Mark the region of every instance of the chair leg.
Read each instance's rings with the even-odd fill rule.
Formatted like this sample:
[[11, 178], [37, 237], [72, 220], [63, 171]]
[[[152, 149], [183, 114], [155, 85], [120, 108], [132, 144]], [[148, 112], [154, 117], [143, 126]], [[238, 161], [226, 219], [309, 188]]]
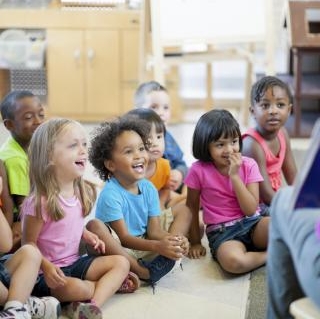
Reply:
[[212, 63], [207, 63], [206, 66], [206, 95], [205, 106], [205, 110], [207, 111], [211, 110], [214, 106], [214, 103], [212, 94], [213, 82], [212, 67]]

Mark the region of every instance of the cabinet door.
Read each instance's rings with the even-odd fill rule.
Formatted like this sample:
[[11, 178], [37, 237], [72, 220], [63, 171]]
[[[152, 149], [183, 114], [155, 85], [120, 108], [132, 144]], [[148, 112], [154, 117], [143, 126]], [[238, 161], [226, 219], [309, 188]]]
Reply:
[[47, 71], [48, 93], [48, 101], [49, 113], [52, 115], [76, 117], [81, 114], [85, 111], [85, 97], [84, 74], [84, 42], [83, 31], [77, 30], [49, 30], [47, 32], [47, 40], [48, 44], [47, 51]]
[[126, 112], [133, 108], [134, 104], [134, 93], [138, 86], [138, 78], [139, 56], [139, 29], [135, 30], [126, 30], [122, 31], [121, 38], [122, 43], [121, 48], [121, 59], [122, 67], [121, 78], [122, 76], [121, 83], [122, 94], [121, 107], [122, 113]]
[[85, 32], [86, 52], [86, 86], [87, 98], [86, 113], [88, 114], [98, 116], [96, 117], [102, 120], [114, 116], [120, 115], [120, 84], [119, 39], [119, 32], [114, 30], [88, 30]]

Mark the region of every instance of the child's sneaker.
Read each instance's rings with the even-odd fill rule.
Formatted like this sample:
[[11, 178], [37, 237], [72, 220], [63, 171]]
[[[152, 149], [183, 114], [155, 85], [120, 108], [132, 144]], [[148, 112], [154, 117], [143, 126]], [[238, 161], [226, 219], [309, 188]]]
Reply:
[[66, 306], [64, 307], [63, 312], [64, 315], [71, 319], [103, 319], [103, 315], [101, 310], [94, 302], [88, 301], [90, 302], [72, 302]]
[[121, 286], [118, 290], [117, 293], [132, 293], [140, 287], [140, 281], [138, 277], [135, 273], [131, 272], [130, 271], [128, 275], [126, 278], [123, 282]]
[[161, 255], [159, 255], [151, 261], [145, 261], [141, 259], [138, 261], [140, 262], [142, 266], [146, 267], [149, 271], [150, 275], [150, 278], [146, 281], [151, 285], [153, 289], [153, 294], [155, 285], [158, 281], [172, 270], [176, 264], [176, 261]]
[[6, 309], [1, 311], [0, 312], [0, 318], [3, 319], [31, 319], [31, 316], [26, 307], [10, 307]]
[[45, 297], [39, 298], [32, 296], [28, 298], [27, 303], [26, 305], [30, 312], [32, 318], [35, 319], [56, 319], [59, 317], [61, 310], [60, 303], [56, 298], [52, 297]]

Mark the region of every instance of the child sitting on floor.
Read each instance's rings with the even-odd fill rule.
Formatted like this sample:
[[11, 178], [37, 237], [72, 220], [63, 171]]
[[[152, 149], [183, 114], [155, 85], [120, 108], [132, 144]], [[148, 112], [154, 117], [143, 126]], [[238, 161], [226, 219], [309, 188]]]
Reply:
[[250, 111], [256, 123], [255, 128], [249, 128], [243, 135], [243, 155], [254, 158], [258, 165], [261, 173], [264, 179], [259, 185], [261, 215], [269, 215], [269, 206], [273, 197], [282, 184], [282, 178], [281, 173], [283, 173], [285, 180], [288, 185], [292, 185], [296, 175], [297, 171], [295, 162], [291, 148], [290, 141], [287, 131], [284, 126], [290, 114], [292, 107], [292, 97], [288, 86], [278, 78], [271, 76], [265, 76], [254, 84], [251, 91], [251, 104]]
[[[17, 250], [14, 254], [6, 255], [0, 257], [0, 306], [4, 308], [0, 312], [0, 318], [9, 319], [57, 319], [60, 313], [60, 304], [58, 300], [52, 297], [37, 298], [30, 295], [36, 281], [41, 262], [41, 254], [37, 248], [29, 244], [27, 244]], [[13, 238], [11, 229], [1, 209], [6, 204], [0, 201], [0, 231], [1, 235], [0, 248], [0, 253], [5, 253], [12, 249]], [[2, 192], [2, 177], [0, 174], [0, 195]]]
[[[166, 126], [169, 124], [171, 115], [171, 108], [169, 95], [165, 87], [154, 81], [150, 81], [141, 84], [136, 90], [134, 98], [134, 104], [136, 108], [151, 108], [158, 114]], [[170, 132], [166, 129], [165, 138], [165, 148], [163, 157], [169, 160], [171, 168], [170, 181], [170, 189], [180, 193], [185, 193], [183, 187], [183, 180], [186, 175], [188, 168], [183, 158], [184, 154], [176, 141]]]
[[[98, 251], [103, 253], [105, 248], [104, 244], [99, 238], [84, 227], [84, 218], [90, 211], [94, 202], [91, 186], [84, 182], [83, 177], [88, 158], [86, 133], [83, 128], [78, 122], [66, 119], [53, 119], [44, 123], [35, 131], [29, 147], [30, 173], [32, 184], [31, 194], [24, 202], [22, 208], [23, 234], [23, 242], [28, 242], [38, 246], [42, 254], [41, 273], [32, 293], [38, 296], [47, 295], [52, 295], [62, 302], [71, 302], [65, 309], [67, 316], [75, 319], [91, 318], [102, 319], [101, 306], [120, 288], [120, 292], [131, 292], [139, 287], [139, 279], [132, 275], [128, 276], [129, 268], [129, 263], [123, 256], [79, 256], [79, 245], [81, 239]], [[123, 291], [122, 286], [131, 288]], [[129, 279], [132, 285], [126, 284]]]
[[242, 140], [239, 125], [230, 112], [223, 110], [212, 110], [201, 116], [194, 131], [192, 147], [194, 156], [197, 160], [191, 167], [185, 180], [188, 189], [187, 198], [187, 203], [193, 215], [190, 233], [190, 241], [191, 245], [189, 254], [190, 258], [199, 258], [207, 253], [201, 243], [198, 217], [200, 204], [203, 210], [203, 219], [206, 226], [206, 232], [212, 256], [217, 260], [223, 269], [231, 273], [239, 274], [248, 272], [264, 264], [267, 257], [268, 228], [269, 218], [260, 216], [258, 207], [259, 199], [259, 182], [263, 180], [255, 160], [241, 155]]
[[29, 91], [13, 91], [6, 95], [0, 105], [2, 119], [5, 127], [10, 132], [10, 136], [0, 148], [0, 158], [4, 163], [7, 174], [9, 189], [14, 205], [14, 209], [11, 213], [11, 217], [8, 213], [6, 216], [13, 232], [14, 240], [12, 251], [14, 251], [21, 245], [21, 226], [19, 213], [21, 205], [24, 199], [29, 193], [30, 189], [29, 172], [29, 165], [27, 151], [32, 135], [35, 130], [45, 119], [44, 109], [38, 97]]
[[97, 232], [102, 239], [103, 233], [109, 233], [108, 225], [115, 231], [123, 247], [128, 248], [127, 252], [147, 270], [144, 279], [153, 286], [159, 280], [175, 266], [176, 261], [188, 253], [188, 241], [185, 236], [189, 227], [188, 221], [177, 218], [168, 210], [161, 212], [158, 192], [151, 182], [145, 178], [149, 157], [148, 153], [150, 126], [148, 122], [132, 117], [125, 116], [114, 121], [103, 123], [97, 130], [91, 142], [91, 147], [89, 153], [89, 158], [99, 175], [106, 183], [98, 198], [95, 216], [104, 223], [97, 223], [96, 220], [90, 221], [88, 226], [91, 231]]

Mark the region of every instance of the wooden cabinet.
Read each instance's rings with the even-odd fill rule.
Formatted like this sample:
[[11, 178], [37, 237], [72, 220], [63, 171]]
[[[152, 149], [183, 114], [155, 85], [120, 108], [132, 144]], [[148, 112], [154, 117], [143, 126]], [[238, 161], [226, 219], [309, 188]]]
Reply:
[[47, 32], [48, 47], [47, 52], [47, 69], [51, 71], [47, 73], [48, 91], [48, 101], [49, 111], [51, 115], [67, 116], [75, 117], [81, 120], [97, 120], [119, 115], [120, 111], [120, 78], [119, 74], [120, 68], [119, 36], [117, 31], [99, 30], [53, 30], [49, 29]]
[[134, 104], [133, 105], [134, 94], [139, 84], [138, 78], [139, 46], [139, 30], [128, 30], [125, 32], [123, 32], [121, 39], [121, 93], [121, 101], [122, 107], [121, 112], [124, 113], [128, 111], [133, 108]]
[[[108, 10], [101, 9], [93, 10], [66, 10], [60, 6], [60, 2], [55, 2], [46, 9], [0, 9], [0, 29], [14, 28], [29, 29], [45, 29], [47, 43], [46, 54], [46, 70], [48, 94], [47, 98], [48, 116], [55, 116], [68, 117], [83, 121], [99, 121], [121, 115], [133, 107], [133, 94], [138, 85], [140, 13], [138, 10], [130, 10], [123, 8]], [[7, 73], [0, 72], [0, 94], [5, 94], [10, 82]]]

